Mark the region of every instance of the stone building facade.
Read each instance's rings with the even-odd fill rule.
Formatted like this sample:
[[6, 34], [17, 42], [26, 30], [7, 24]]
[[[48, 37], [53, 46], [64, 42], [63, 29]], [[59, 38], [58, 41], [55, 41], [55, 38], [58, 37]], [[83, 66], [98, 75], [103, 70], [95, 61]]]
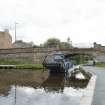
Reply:
[[10, 35], [8, 30], [4, 30], [6, 31], [1, 32], [3, 31], [0, 31], [0, 49], [5, 49], [13, 47], [12, 46], [12, 39], [11, 35]]

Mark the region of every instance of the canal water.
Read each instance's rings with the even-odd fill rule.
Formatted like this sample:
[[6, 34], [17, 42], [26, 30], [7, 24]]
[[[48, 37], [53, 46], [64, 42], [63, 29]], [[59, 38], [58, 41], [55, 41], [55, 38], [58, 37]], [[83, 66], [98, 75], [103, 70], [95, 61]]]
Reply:
[[79, 105], [80, 101], [81, 98], [85, 90], [87, 83], [80, 83], [77, 81], [72, 81], [68, 79], [67, 78], [65, 74], [49, 74], [49, 72], [47, 71], [43, 71], [45, 72], [38, 70], [35, 71], [31, 70], [0, 70], [0, 105]]

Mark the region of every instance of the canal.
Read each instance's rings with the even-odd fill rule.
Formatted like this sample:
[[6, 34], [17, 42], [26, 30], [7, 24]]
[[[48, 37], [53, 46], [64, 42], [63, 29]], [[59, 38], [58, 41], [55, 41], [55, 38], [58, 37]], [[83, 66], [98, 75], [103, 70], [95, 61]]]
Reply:
[[5, 70], [1, 69], [0, 72], [0, 105], [79, 105], [80, 103], [81, 96], [82, 96], [85, 90], [87, 83], [82, 83], [71, 81], [66, 78], [65, 74], [49, 74], [49, 72], [47, 71], [43, 71], [45, 72], [39, 70], [33, 71], [35, 70]]

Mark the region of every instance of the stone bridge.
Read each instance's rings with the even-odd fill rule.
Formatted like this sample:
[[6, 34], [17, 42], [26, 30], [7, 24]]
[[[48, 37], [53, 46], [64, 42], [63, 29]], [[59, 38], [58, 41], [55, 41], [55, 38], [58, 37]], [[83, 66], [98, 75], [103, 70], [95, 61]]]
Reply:
[[96, 49], [92, 48], [76, 48], [66, 49], [62, 49], [46, 48], [12, 48], [10, 49], [0, 49], [0, 62], [5, 61], [3, 62], [7, 61], [12, 62], [16, 61], [14, 62], [25, 63], [42, 63], [42, 60], [43, 62], [45, 56], [51, 53], [56, 52], [62, 52], [67, 55], [78, 54], [84, 54], [89, 55], [95, 57], [101, 55], [105, 55], [105, 50]]
[[75, 54], [80, 55], [78, 54], [83, 55], [90, 55], [94, 57], [102, 55], [105, 55], [105, 50], [103, 50], [92, 48], [72, 48], [70, 49], [54, 49], [50, 51], [53, 52], [61, 52], [65, 54], [66, 55], [77, 55]]

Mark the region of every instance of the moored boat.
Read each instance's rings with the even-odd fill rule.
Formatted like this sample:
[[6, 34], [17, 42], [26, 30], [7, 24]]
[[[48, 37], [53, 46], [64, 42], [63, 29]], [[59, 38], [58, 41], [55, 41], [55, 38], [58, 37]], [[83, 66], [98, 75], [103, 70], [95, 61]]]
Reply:
[[44, 60], [43, 65], [44, 67], [52, 72], [67, 72], [68, 70], [68, 69], [72, 68], [73, 64], [70, 60], [71, 59], [66, 58], [65, 54], [64, 54], [60, 52], [57, 52], [46, 56]]

